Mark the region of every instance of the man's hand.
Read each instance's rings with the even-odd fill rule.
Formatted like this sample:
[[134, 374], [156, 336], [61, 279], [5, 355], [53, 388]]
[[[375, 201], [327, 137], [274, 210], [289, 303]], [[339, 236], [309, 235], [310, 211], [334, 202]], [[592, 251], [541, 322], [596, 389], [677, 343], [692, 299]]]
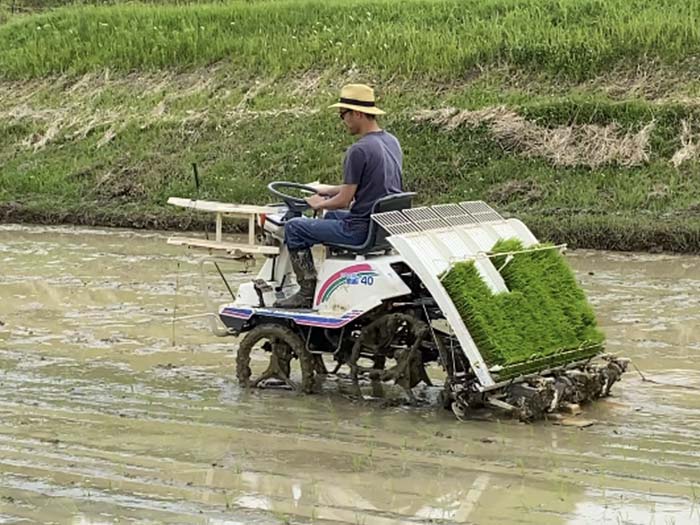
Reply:
[[319, 194], [315, 195], [313, 195], [305, 199], [306, 201], [312, 209], [316, 210], [320, 209], [322, 204], [326, 201], [325, 197]]
[[353, 200], [357, 189], [357, 185], [351, 185], [344, 184], [334, 188], [338, 188], [338, 192], [331, 197], [326, 199], [324, 196], [319, 194], [311, 196], [305, 199], [311, 208], [315, 210], [325, 209], [326, 210], [331, 210], [344, 209], [349, 207]]

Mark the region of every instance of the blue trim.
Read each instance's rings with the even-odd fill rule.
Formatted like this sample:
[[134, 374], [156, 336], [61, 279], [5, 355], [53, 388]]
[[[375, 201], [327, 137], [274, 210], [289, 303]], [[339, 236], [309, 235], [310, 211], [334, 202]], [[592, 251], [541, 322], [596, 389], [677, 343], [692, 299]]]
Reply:
[[340, 317], [324, 317], [312, 314], [304, 313], [298, 313], [275, 310], [269, 310], [264, 308], [256, 309], [225, 307], [220, 314], [246, 320], [250, 319], [254, 315], [261, 315], [271, 317], [291, 319], [301, 325], [333, 327], [341, 327], [359, 316], [363, 312], [359, 310], [351, 310]]

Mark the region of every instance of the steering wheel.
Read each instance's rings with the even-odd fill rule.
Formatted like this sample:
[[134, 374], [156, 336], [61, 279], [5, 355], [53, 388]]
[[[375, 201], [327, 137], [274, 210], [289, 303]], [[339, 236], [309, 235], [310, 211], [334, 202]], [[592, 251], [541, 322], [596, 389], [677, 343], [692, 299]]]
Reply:
[[268, 190], [277, 197], [283, 200], [288, 207], [290, 211], [300, 213], [304, 211], [310, 207], [306, 201], [302, 198], [289, 195], [280, 190], [285, 188], [296, 189], [309, 194], [318, 194], [317, 190], [311, 186], [293, 182], [279, 181], [268, 183]]

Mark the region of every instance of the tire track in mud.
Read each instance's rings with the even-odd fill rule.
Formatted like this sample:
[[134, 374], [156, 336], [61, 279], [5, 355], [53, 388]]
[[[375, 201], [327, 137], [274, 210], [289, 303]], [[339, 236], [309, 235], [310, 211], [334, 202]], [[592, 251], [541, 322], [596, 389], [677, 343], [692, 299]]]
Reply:
[[[650, 523], [700, 523], [700, 440], [700, 392], [641, 382], [632, 372], [615, 389], [613, 398], [586, 408], [585, 416], [599, 423], [583, 430], [543, 424], [525, 425], [509, 421], [457, 423], [448, 413], [428, 408], [378, 408], [372, 403], [352, 404], [329, 385], [325, 394], [309, 397], [269, 391], [241, 392], [233, 379], [232, 340], [212, 340], [200, 319], [177, 324], [174, 346], [171, 321], [175, 278], [179, 279], [178, 312], [186, 315], [200, 310], [195, 269], [182, 260], [178, 276], [173, 251], [164, 250], [160, 236], [21, 228], [0, 233], [4, 272], [0, 279], [0, 317], [6, 324], [0, 333], [0, 520], [56, 523], [134, 521], [213, 523], [422, 523], [430, 519], [440, 523]], [[650, 377], [661, 382], [700, 385], [700, 366], [693, 360], [700, 348], [700, 283], [700, 258], [579, 252], [571, 258], [596, 306], [612, 352], [631, 357]], [[36, 240], [41, 251], [34, 259]], [[150, 318], [155, 324], [137, 324]]]

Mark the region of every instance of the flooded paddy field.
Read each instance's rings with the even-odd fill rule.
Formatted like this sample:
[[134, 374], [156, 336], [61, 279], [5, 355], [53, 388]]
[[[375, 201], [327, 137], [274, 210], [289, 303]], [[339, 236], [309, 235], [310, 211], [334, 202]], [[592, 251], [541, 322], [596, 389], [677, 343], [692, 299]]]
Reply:
[[5, 226], [0, 232], [0, 523], [178, 523], [221, 524], [344, 523], [374, 525], [427, 523], [640, 524], [700, 524], [700, 257], [575, 251], [568, 256], [596, 309], [611, 352], [629, 357], [655, 383], [645, 382], [632, 370], [613, 388], [613, 397], [585, 407], [583, 416], [596, 424], [583, 430], [549, 423], [523, 424], [510, 420], [460, 422], [441, 408], [384, 407], [351, 401], [332, 386], [317, 396], [299, 396], [285, 391], [241, 391], [235, 380], [235, 339], [211, 336], [204, 318], [172, 319], [202, 312], [197, 267], [183, 250], [165, 245], [165, 235], [123, 231]]

